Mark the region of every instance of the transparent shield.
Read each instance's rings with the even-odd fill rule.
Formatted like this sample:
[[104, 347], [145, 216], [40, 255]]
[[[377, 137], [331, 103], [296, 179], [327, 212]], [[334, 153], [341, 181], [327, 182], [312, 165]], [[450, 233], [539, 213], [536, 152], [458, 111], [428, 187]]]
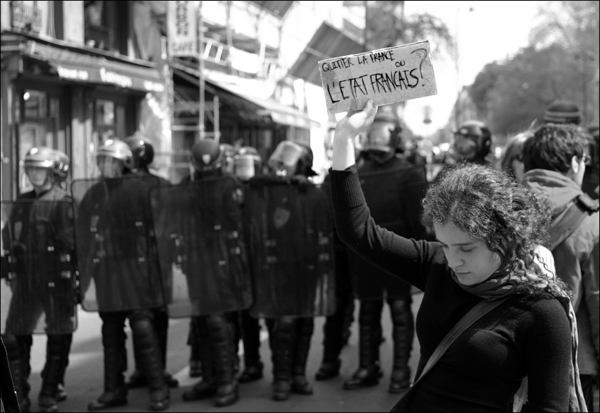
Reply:
[[152, 191], [153, 214], [156, 225], [159, 256], [162, 268], [167, 268], [171, 276], [164, 279], [167, 301], [167, 306], [170, 317], [185, 317], [241, 310], [249, 307], [252, 299], [247, 255], [242, 224], [241, 186], [238, 181], [228, 176], [223, 176], [183, 183], [169, 188], [160, 188]]
[[71, 334], [77, 327], [76, 261], [74, 247], [74, 207], [71, 199], [54, 200], [28, 199], [13, 201], [2, 201], [2, 280], [0, 284], [1, 306], [1, 328], [3, 333], [22, 334]]
[[155, 185], [153, 181], [134, 176], [110, 179], [76, 180], [72, 182], [72, 194], [78, 202], [76, 226], [77, 236], [77, 250], [80, 274], [80, 282], [83, 308], [88, 311], [122, 311], [165, 306], [161, 269], [158, 259], [156, 239], [149, 195], [151, 190]]
[[246, 207], [245, 214], [248, 227], [251, 262], [254, 290], [254, 303], [250, 310], [254, 317], [309, 316], [319, 316], [332, 314], [334, 303], [333, 223], [327, 195], [320, 189], [314, 186], [300, 188], [294, 185], [282, 184], [262, 186], [250, 185], [247, 189], [245, 200]]

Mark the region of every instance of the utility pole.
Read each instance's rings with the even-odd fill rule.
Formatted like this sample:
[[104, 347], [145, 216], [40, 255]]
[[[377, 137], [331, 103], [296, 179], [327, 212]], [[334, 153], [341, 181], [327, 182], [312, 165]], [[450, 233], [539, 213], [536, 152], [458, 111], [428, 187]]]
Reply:
[[205, 138], [205, 122], [204, 118], [205, 114], [205, 81], [204, 58], [204, 33], [203, 28], [202, 7], [203, 1], [200, 1], [198, 8], [198, 29], [199, 33], [198, 38], [199, 43], [198, 48], [199, 52], [198, 57], [199, 83], [199, 104], [198, 123], [199, 139], [202, 140]]

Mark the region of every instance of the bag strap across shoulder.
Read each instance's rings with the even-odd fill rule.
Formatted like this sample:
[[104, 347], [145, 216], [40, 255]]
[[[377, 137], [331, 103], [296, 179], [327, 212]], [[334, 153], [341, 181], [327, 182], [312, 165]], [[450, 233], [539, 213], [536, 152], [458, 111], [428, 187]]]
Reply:
[[572, 200], [570, 205], [567, 209], [554, 219], [550, 226], [549, 232], [550, 238], [549, 250], [553, 251], [557, 247], [576, 230], [587, 216], [599, 210], [599, 201], [591, 199], [588, 195], [583, 193]]
[[412, 392], [416, 385], [434, 366], [441, 358], [446, 351], [459, 336], [469, 327], [513, 296], [511, 295], [501, 299], [490, 301], [484, 299], [476, 305], [460, 319], [439, 344], [428, 360], [420, 375], [407, 392], [391, 411], [405, 411], [405, 404], [409, 399]]
[[509, 299], [511, 295], [502, 299], [491, 301], [483, 300], [476, 305], [466, 314], [459, 321], [447, 334], [439, 344], [434, 352], [428, 360], [418, 379], [419, 380], [436, 364], [446, 351], [452, 344], [463, 332], [477, 321]]

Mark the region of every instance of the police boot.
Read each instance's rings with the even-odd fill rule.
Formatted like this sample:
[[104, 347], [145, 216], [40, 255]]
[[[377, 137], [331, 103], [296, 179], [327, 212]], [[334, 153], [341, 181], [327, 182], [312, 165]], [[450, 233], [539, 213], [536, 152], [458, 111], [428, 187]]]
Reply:
[[125, 334], [123, 330], [123, 325], [119, 322], [111, 322], [104, 321], [102, 327], [102, 337], [104, 357], [104, 392], [97, 400], [88, 404], [88, 410], [92, 411], [121, 406], [127, 404], [127, 388], [124, 381], [124, 373], [127, 367], [126, 364], [127, 357], [125, 345]]
[[28, 336], [18, 336], [11, 334], [4, 334], [3, 339], [7, 352], [8, 363], [20, 409], [23, 412], [29, 412], [31, 407], [29, 396], [30, 386], [28, 382], [28, 378], [30, 369], [29, 364], [29, 349], [31, 345]]
[[206, 316], [192, 318], [194, 324], [193, 331], [198, 336], [197, 349], [199, 360], [202, 365], [202, 379], [197, 382], [191, 389], [184, 392], [182, 396], [184, 401], [190, 401], [214, 397], [217, 391], [217, 386], [212, 346], [208, 333], [206, 322]]
[[276, 401], [284, 401], [288, 399], [291, 391], [291, 381], [292, 359], [295, 341], [295, 328], [293, 319], [288, 317], [275, 320], [270, 332], [272, 349], [273, 373], [274, 380], [273, 383], [273, 392], [272, 399]]
[[190, 347], [189, 372], [189, 376], [193, 378], [203, 376], [202, 371], [200, 352], [200, 348], [198, 336], [193, 318], [190, 323], [190, 327], [188, 337], [188, 344]]
[[241, 330], [244, 349], [244, 370], [238, 379], [239, 383], [246, 383], [258, 380], [263, 377], [263, 368], [264, 366], [260, 359], [260, 325], [259, 320], [251, 316], [247, 310], [242, 311], [240, 316], [241, 320]]
[[63, 353], [61, 357], [63, 363], [61, 367], [61, 373], [59, 382], [57, 388], [56, 398], [57, 402], [61, 402], [67, 400], [67, 393], [65, 387], [65, 380], [66, 370], [68, 366], [69, 362], [69, 358], [73, 334], [66, 334], [62, 335], [63, 343], [62, 347]]
[[233, 404], [239, 399], [237, 382], [235, 378], [234, 367], [235, 360], [236, 355], [233, 350], [234, 333], [232, 324], [221, 314], [214, 314], [209, 316], [207, 321], [210, 337], [210, 341], [212, 342], [217, 385], [217, 390], [215, 398], [215, 406], [222, 407]]
[[408, 366], [414, 335], [414, 322], [410, 305], [411, 303], [410, 298], [395, 300], [389, 302], [393, 325], [394, 350], [393, 369], [389, 389], [389, 393], [402, 393], [409, 389], [411, 381], [411, 373], [409, 365]]
[[45, 412], [54, 412], [58, 411], [57, 397], [58, 393], [58, 386], [63, 376], [65, 363], [63, 359], [68, 352], [64, 348], [70, 345], [69, 335], [47, 335], [46, 361], [45, 366], [42, 372], [42, 385], [38, 400], [40, 411]]
[[376, 300], [363, 300], [361, 304], [359, 318], [359, 368], [348, 381], [344, 383], [343, 388], [347, 390], [353, 390], [377, 385], [382, 374], [379, 365], [379, 348], [381, 337], [380, 318], [383, 302]]
[[135, 314], [130, 317], [130, 324], [134, 338], [139, 344], [138, 348], [143, 369], [150, 392], [150, 409], [154, 411], [159, 411], [167, 409], [170, 404], [170, 393], [164, 379], [163, 368], [160, 355], [160, 349], [154, 328], [149, 317], [142, 312], [139, 315]]
[[324, 331], [323, 348], [323, 357], [321, 365], [315, 376], [317, 381], [321, 381], [330, 379], [339, 375], [339, 371], [341, 364], [340, 354], [344, 345], [347, 341], [347, 337], [345, 337], [347, 313], [347, 309], [351, 300], [350, 297], [342, 296], [336, 296], [336, 309], [333, 315], [327, 317], [323, 330]]
[[314, 328], [314, 320], [312, 317], [298, 318], [295, 322], [297, 330], [297, 336], [293, 358], [292, 375], [292, 381], [291, 390], [295, 393], [305, 395], [309, 395], [313, 394], [313, 389], [305, 377], [306, 365], [309, 355], [311, 340]]
[[[164, 309], [160, 308], [154, 310], [153, 313], [154, 318], [153, 321], [160, 350], [162, 365], [166, 366], [166, 351], [168, 331], [168, 314]], [[133, 343], [135, 362], [135, 370], [131, 375], [127, 383], [128, 389], [143, 387], [147, 386], [146, 377], [142, 370], [138, 347], [139, 345], [134, 335]], [[176, 388], [179, 384], [177, 380], [172, 377], [172, 375], [167, 372], [166, 369], [163, 373], [165, 382], [169, 388]]]

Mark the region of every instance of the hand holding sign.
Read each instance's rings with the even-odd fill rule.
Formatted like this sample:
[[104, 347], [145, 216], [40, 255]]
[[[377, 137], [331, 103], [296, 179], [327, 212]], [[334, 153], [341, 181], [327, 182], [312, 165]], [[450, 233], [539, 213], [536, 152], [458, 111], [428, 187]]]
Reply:
[[318, 62], [328, 110], [332, 114], [347, 111], [351, 109], [363, 109], [369, 99], [373, 99], [375, 106], [383, 105], [437, 94], [434, 72], [429, 57], [429, 41], [423, 41], [406, 45], [376, 50], [360, 54], [329, 59]]

